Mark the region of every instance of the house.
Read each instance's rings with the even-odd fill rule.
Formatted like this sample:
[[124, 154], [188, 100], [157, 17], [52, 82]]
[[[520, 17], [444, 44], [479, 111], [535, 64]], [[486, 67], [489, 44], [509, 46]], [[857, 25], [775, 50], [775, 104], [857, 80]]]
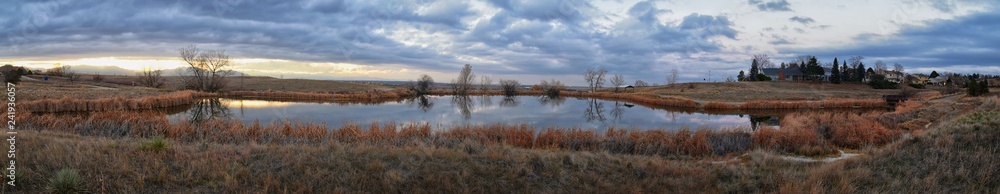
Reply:
[[772, 81], [795, 81], [804, 80], [803, 73], [799, 69], [793, 68], [762, 68], [761, 73], [771, 78]]
[[906, 77], [906, 76], [904, 73], [896, 71], [886, 71], [882, 73], [884, 75], [886, 80], [895, 83], [902, 83]]
[[939, 76], [937, 77], [928, 79], [926, 83], [926, 84], [939, 85], [946, 85], [949, 79], [947, 76]]

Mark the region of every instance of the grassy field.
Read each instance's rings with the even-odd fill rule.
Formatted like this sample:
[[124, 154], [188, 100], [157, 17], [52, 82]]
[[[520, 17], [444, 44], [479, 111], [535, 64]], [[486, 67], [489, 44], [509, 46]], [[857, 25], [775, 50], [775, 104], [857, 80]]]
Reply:
[[[73, 82], [61, 77], [50, 77], [46, 82], [43, 76], [29, 76], [18, 85], [20, 99], [25, 101], [49, 99], [60, 99], [66, 97], [88, 100], [106, 98], [140, 98], [160, 95], [181, 90], [182, 86], [180, 77], [165, 77], [165, 85], [160, 88], [154, 88], [135, 86], [137, 76], [104, 76], [102, 81], [94, 81], [91, 75], [83, 75], [80, 81]], [[232, 77], [225, 91], [268, 91], [301, 92], [342, 93], [381, 91], [391, 91], [393, 87], [337, 81], [323, 80], [281, 79], [266, 77]]]
[[901, 90], [895, 89], [877, 90], [863, 84], [846, 84], [779, 82], [720, 82], [716, 83], [687, 83], [664, 86], [644, 87], [637, 90], [661, 95], [678, 96], [701, 101], [742, 102], [757, 100], [815, 100], [838, 99], [881, 99], [882, 95], [898, 94]]
[[[129, 77], [109, 77], [99, 83], [87, 78], [74, 84], [58, 78], [47, 81], [27, 80], [18, 87], [21, 100], [31, 100], [48, 112], [83, 110], [113, 111], [66, 115], [19, 113], [18, 188], [4, 187], [6, 191], [35, 193], [77, 191], [99, 193], [251, 192], [274, 193], [331, 192], [409, 192], [490, 192], [547, 193], [572, 192], [689, 193], [693, 192], [724, 193], [778, 192], [783, 193], [843, 193], [900, 192], [995, 193], [1000, 186], [999, 168], [1000, 101], [997, 97], [959, 98], [935, 101], [909, 101], [887, 113], [853, 112], [791, 112], [782, 117], [780, 129], [767, 127], [754, 131], [743, 129], [609, 129], [602, 133], [581, 129], [543, 129], [513, 123], [482, 126], [463, 126], [441, 131], [430, 130], [428, 125], [398, 125], [391, 123], [374, 123], [364, 130], [354, 123], [335, 129], [305, 122], [247, 124], [237, 121], [214, 120], [203, 123], [169, 122], [164, 113], [154, 111], [120, 112], [116, 110], [141, 110], [183, 104], [200, 95], [221, 95], [130, 86]], [[566, 96], [624, 99], [644, 104], [694, 108], [701, 102], [723, 102], [702, 106], [734, 109], [882, 106], [876, 99], [885, 94], [897, 94], [899, 90], [871, 90], [867, 86], [799, 83], [698, 83], [640, 89], [638, 94], [589, 93], [571, 92]], [[397, 88], [331, 81], [297, 80], [250, 77], [232, 80], [227, 95], [316, 99], [367, 99], [398, 98], [407, 92]], [[802, 162], [839, 155], [842, 150], [861, 155], [832, 162]], [[180, 84], [174, 76], [164, 88], [176, 88]], [[937, 92], [924, 89], [925, 95]]]
[[[874, 123], [905, 123], [916, 118], [932, 119], [932, 124], [916, 129], [908, 129], [912, 136], [890, 139], [887, 146], [864, 142], [869, 130], [836, 129], [839, 125], [831, 127], [831, 139], [802, 144], [797, 150], [820, 146], [825, 142], [836, 146], [849, 145], [852, 138], [833, 137], [842, 135], [857, 136], [861, 146], [850, 146], [861, 156], [828, 163], [803, 162], [787, 158], [785, 149], [760, 145], [796, 141], [810, 142], [823, 135], [825, 122], [807, 118], [831, 118], [845, 115], [802, 115], [804, 119], [788, 119], [781, 130], [791, 134], [768, 137], [786, 137], [790, 140], [760, 141], [762, 134], [776, 131], [753, 131], [753, 145], [744, 152], [702, 155], [692, 151], [704, 144], [709, 151], [715, 146], [711, 133], [695, 132], [688, 134], [667, 133], [664, 139], [651, 134], [629, 135], [579, 133], [572, 131], [538, 133], [533, 145], [560, 145], [552, 147], [525, 146], [517, 126], [503, 126], [432, 133], [420, 126], [397, 129], [386, 126], [368, 130], [340, 129], [328, 134], [324, 129], [302, 124], [250, 125], [234, 131], [231, 123], [171, 126], [158, 113], [122, 114], [107, 113], [69, 119], [46, 115], [25, 119], [18, 146], [23, 153], [45, 153], [19, 155], [19, 188], [4, 187], [9, 191], [29, 192], [78, 190], [92, 192], [249, 192], [280, 193], [323, 192], [603, 192], [609, 191], [670, 193], [705, 192], [778, 192], [791, 193], [814, 192], [928, 192], [993, 193], [1000, 186], [998, 144], [1000, 106], [997, 98], [969, 98], [953, 102], [937, 102], [911, 106], [883, 115], [871, 115]], [[633, 140], [632, 149], [663, 147], [651, 150], [665, 150], [667, 154], [652, 154], [641, 152], [616, 152], [613, 145], [628, 145]], [[543, 140], [552, 135], [559, 141]], [[597, 137], [596, 145], [587, 140]], [[850, 125], [868, 125], [861, 121]]]

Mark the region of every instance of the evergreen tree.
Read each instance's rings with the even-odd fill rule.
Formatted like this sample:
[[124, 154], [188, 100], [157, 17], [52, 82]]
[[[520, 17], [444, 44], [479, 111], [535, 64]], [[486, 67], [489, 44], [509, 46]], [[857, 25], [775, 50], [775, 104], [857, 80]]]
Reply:
[[841, 67], [841, 74], [842, 80], [847, 81], [851, 80], [850, 71], [850, 70], [847, 65], [847, 61], [843, 61], [843, 65]]
[[785, 69], [787, 67], [785, 63], [783, 61], [780, 65], [781, 70], [782, 69]]
[[759, 65], [756, 59], [753, 59], [752, 62], [750, 70], [750, 75], [752, 76], [749, 76], [750, 81], [757, 81], [757, 76], [759, 73]]
[[831, 73], [830, 82], [832, 83], [839, 84], [841, 80], [841, 74], [840, 69], [838, 64], [838, 60], [839, 59], [835, 58], [831, 69]]
[[979, 89], [979, 94], [981, 95], [985, 95], [989, 93], [989, 86], [988, 81], [984, 79], [978, 84], [980, 88]]
[[862, 63], [858, 63], [860, 64], [856, 67], [855, 68], [855, 81], [858, 82], [863, 82], [866, 77], [866, 73], [864, 64]]
[[932, 71], [931, 75], [930, 73], [930, 78], [935, 78], [941, 75], [937, 72], [936, 71]]
[[746, 77], [745, 73], [743, 73], [745, 72], [741, 70], [738, 75], [738, 81], [745, 81]]
[[967, 94], [971, 96], [979, 96], [980, 94], [979, 84], [971, 77], [968, 78], [967, 90]]

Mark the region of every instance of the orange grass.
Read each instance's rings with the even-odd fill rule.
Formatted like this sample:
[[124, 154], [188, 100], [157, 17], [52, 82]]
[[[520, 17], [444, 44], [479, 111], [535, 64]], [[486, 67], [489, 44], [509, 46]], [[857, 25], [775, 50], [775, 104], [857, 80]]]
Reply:
[[214, 96], [214, 94], [191, 91], [180, 91], [163, 95], [140, 98], [127, 98], [121, 97], [90, 100], [83, 100], [67, 97], [60, 99], [50, 99], [22, 102], [18, 103], [20, 110], [40, 113], [45, 112], [84, 112], [107, 111], [134, 110], [146, 110], [184, 105], [193, 103], [197, 97], [207, 97]]
[[749, 101], [739, 106], [740, 109], [791, 109], [814, 108], [863, 108], [886, 107], [887, 105], [885, 101], [881, 100], [864, 100], [842, 99], [829, 99], [831, 100], [815, 101], [776, 101], [772, 100], [766, 101]]
[[614, 153], [653, 155], [685, 155], [696, 156], [723, 155], [744, 150], [749, 147], [808, 154], [830, 154], [835, 147], [856, 148], [886, 144], [900, 135], [893, 125], [885, 125], [879, 122], [881, 114], [875, 112], [867, 113], [824, 113], [820, 112], [792, 113], [782, 118], [780, 130], [768, 127], [752, 132], [742, 129], [735, 130], [679, 129], [667, 130], [663, 129], [645, 130], [609, 128], [605, 132], [575, 128], [551, 128], [539, 129], [526, 124], [507, 125], [503, 124], [464, 126], [456, 126], [442, 132], [432, 133], [429, 124], [423, 123], [418, 124], [372, 123], [366, 129], [355, 123], [344, 123], [338, 128], [327, 128], [326, 124], [292, 121], [281, 121], [265, 125], [256, 121], [247, 125], [237, 120], [212, 120], [194, 124], [184, 121], [174, 123], [168, 122], [164, 113], [148, 112], [93, 112], [85, 116], [77, 115], [64, 116], [23, 114], [18, 120], [31, 129], [62, 131], [87, 135], [143, 137], [161, 136], [184, 141], [209, 141], [225, 143], [257, 142], [262, 143], [315, 143], [342, 142], [381, 145], [400, 145], [413, 142], [449, 146], [464, 140], [470, 140], [486, 145], [497, 145], [502, 144], [525, 148], [591, 151], [606, 151]]
[[867, 146], [885, 145], [895, 139], [902, 133], [898, 130], [891, 130], [877, 121], [879, 114], [873, 112], [860, 114], [846, 113], [834, 113], [810, 112], [808, 113], [793, 113], [785, 116], [781, 122], [781, 129], [776, 129], [772, 127], [763, 127], [754, 133], [754, 146], [759, 148], [772, 149], [809, 155], [833, 152], [833, 147], [840, 147], [857, 149]]

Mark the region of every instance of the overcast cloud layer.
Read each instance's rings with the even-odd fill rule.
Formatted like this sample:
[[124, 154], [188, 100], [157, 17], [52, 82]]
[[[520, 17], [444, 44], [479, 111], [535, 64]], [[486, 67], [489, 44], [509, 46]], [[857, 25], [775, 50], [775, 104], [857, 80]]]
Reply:
[[52, 0], [30, 1], [5, 0], [0, 10], [1, 39], [0, 62], [72, 60], [80, 58], [119, 57], [171, 59], [176, 57], [177, 49], [194, 44], [205, 49], [226, 49], [234, 58], [253, 59], [241, 63], [237, 70], [266, 75], [289, 74], [312, 78], [361, 78], [407, 80], [423, 73], [441, 76], [437, 81], [446, 81], [464, 64], [472, 64], [475, 72], [532, 83], [540, 79], [558, 78], [573, 84], [581, 84], [580, 74], [588, 67], [605, 67], [613, 74], [625, 74], [629, 81], [640, 79], [661, 84], [670, 68], [682, 70], [683, 81], [720, 80], [748, 67], [750, 54], [770, 54], [778, 63], [802, 55], [816, 55], [823, 61], [860, 55], [869, 59], [903, 64], [912, 72], [944, 71], [1000, 74], [1000, 14], [995, 1], [966, 1], [950, 0], [912, 1], [804, 2], [780, 0], [745, 0], [698, 2], [527, 0], [447, 1], [386, 1], [372, 0], [294, 1], [278, 0], [156, 1]]

